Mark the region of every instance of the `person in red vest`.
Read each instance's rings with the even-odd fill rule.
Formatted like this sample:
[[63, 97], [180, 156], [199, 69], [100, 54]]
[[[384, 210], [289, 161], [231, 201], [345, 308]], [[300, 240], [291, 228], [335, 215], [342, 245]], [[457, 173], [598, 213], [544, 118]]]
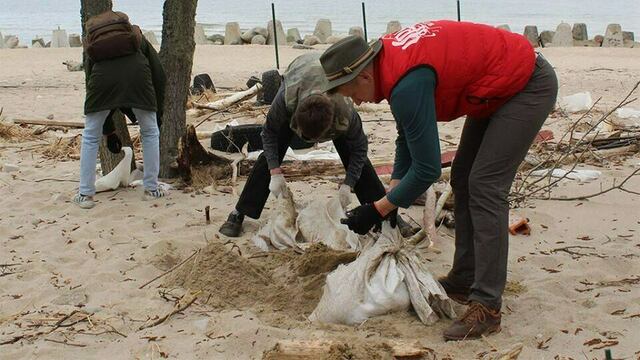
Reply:
[[489, 26], [465, 22], [433, 21], [416, 24], [368, 44], [360, 37], [351, 36], [343, 39], [326, 50], [320, 59], [329, 83], [327, 90], [351, 97], [355, 103], [388, 101], [397, 125], [395, 160], [389, 194], [377, 201], [354, 208], [343, 221], [355, 232], [364, 234], [383, 221], [391, 211], [399, 207], [407, 208], [440, 177], [440, 149], [436, 121], [446, 122], [466, 116], [457, 153], [452, 165], [451, 182], [455, 194], [456, 246], [452, 269], [440, 282], [451, 299], [469, 305], [468, 310], [443, 333], [446, 340], [474, 339], [501, 330], [501, 300], [506, 281], [508, 250], [508, 195], [518, 167], [554, 105], [557, 97], [558, 83], [553, 67], [537, 53], [523, 36]]

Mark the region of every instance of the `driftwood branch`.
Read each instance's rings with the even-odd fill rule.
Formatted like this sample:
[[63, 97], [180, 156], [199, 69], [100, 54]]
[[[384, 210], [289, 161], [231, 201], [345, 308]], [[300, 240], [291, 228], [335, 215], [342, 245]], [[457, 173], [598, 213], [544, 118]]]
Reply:
[[254, 86], [247, 90], [239, 92], [226, 98], [212, 102], [204, 104], [194, 103], [194, 107], [202, 109], [216, 110], [217, 111], [223, 110], [237, 103], [250, 98], [256, 95], [262, 89], [262, 85], [258, 83], [254, 85]]
[[574, 197], [566, 198], [562, 198], [558, 197], [550, 198], [550, 200], [571, 201], [580, 200], [584, 200], [602, 195], [614, 190], [619, 190], [628, 193], [636, 195], [640, 195], [640, 192], [633, 191], [628, 189], [624, 188], [624, 186], [632, 177], [636, 176], [640, 172], [640, 168], [638, 168], [622, 180], [623, 181], [619, 184], [593, 194]]
[[196, 301], [200, 291], [196, 292], [198, 293], [192, 294], [186, 294], [174, 305], [174, 309], [165, 315], [161, 317], [149, 324], [143, 325], [138, 328], [141, 330], [159, 325], [166, 321], [172, 316], [179, 312], [183, 311], [190, 306]]
[[606, 256], [596, 253], [583, 253], [573, 250], [576, 249], [581, 249], [596, 250], [596, 248], [595, 247], [587, 246], [566, 246], [568, 247], [563, 247], [550, 250], [551, 253], [564, 252], [578, 258], [580, 257], [587, 256], [594, 256], [602, 258], [606, 258]]
[[[512, 193], [510, 201], [513, 203], [518, 203], [532, 196], [545, 192], [549, 194], [546, 198], [551, 199], [550, 194], [551, 190], [579, 165], [587, 153], [591, 151], [594, 142], [597, 138], [597, 134], [593, 137], [593, 131], [597, 129], [600, 124], [604, 122], [619, 108], [625, 106], [636, 99], [630, 99], [633, 94], [640, 86], [640, 80], [635, 85], [623, 99], [613, 108], [600, 117], [597, 122], [590, 127], [581, 137], [567, 149], [561, 149], [562, 141], [569, 134], [569, 139], [573, 139], [574, 133], [578, 125], [592, 110], [599, 101], [596, 101], [592, 107], [575, 122], [568, 129], [557, 144], [555, 149], [551, 151], [546, 159], [538, 164], [528, 171], [521, 183], [521, 186]], [[570, 156], [574, 157], [573, 164], [565, 175], [552, 180], [552, 170], [549, 174], [531, 182], [526, 182], [534, 171], [544, 166], [547, 166], [558, 153], [563, 154], [556, 159], [550, 167], [551, 170], [558, 168], [568, 160]], [[549, 180], [546, 185], [538, 187], [536, 185], [545, 180]]]
[[34, 125], [53, 126], [57, 127], [80, 128], [84, 128], [84, 122], [61, 121], [49, 120], [27, 119], [15, 119], [12, 121], [16, 124], [20, 125], [24, 124], [29, 125]]

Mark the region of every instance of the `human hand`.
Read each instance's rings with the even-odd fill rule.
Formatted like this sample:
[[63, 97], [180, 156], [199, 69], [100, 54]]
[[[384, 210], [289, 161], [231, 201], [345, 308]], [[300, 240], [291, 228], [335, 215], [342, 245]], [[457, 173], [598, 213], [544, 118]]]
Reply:
[[352, 202], [351, 193], [352, 190], [350, 186], [345, 184], [341, 184], [339, 188], [339, 200], [341, 205], [343, 209], [346, 209], [351, 203]]
[[283, 174], [281, 173], [279, 174], [273, 174], [271, 175], [271, 179], [269, 185], [269, 189], [270, 191], [276, 198], [280, 196], [285, 189], [286, 187], [286, 181]]
[[341, 219], [341, 223], [347, 225], [349, 229], [361, 235], [365, 235], [375, 226], [380, 228], [383, 218], [376, 209], [374, 203], [369, 204], [361, 205], [352, 210], [347, 212], [345, 219]]

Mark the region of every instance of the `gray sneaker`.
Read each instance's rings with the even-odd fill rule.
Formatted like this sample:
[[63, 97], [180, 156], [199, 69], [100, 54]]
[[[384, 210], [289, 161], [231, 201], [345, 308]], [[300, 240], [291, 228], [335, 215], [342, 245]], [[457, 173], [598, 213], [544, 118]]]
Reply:
[[168, 191], [161, 188], [157, 188], [156, 190], [145, 190], [144, 193], [144, 199], [147, 200], [153, 200], [161, 198], [166, 196], [170, 194], [169, 193]]
[[73, 201], [76, 204], [81, 208], [84, 209], [90, 209], [94, 207], [95, 206], [95, 202], [92, 197], [83, 195], [79, 193], [74, 196]]

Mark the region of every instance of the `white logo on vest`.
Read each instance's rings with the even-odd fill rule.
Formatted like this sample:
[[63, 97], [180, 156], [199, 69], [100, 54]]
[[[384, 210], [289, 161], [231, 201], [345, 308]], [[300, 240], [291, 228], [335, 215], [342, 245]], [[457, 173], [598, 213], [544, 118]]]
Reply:
[[402, 50], [405, 50], [416, 43], [417, 43], [420, 38], [435, 37], [442, 27], [440, 26], [434, 26], [434, 23], [431, 22], [427, 23], [419, 23], [412, 26], [403, 29], [394, 34], [386, 35], [393, 40], [392, 45], [396, 47], [402, 47]]

